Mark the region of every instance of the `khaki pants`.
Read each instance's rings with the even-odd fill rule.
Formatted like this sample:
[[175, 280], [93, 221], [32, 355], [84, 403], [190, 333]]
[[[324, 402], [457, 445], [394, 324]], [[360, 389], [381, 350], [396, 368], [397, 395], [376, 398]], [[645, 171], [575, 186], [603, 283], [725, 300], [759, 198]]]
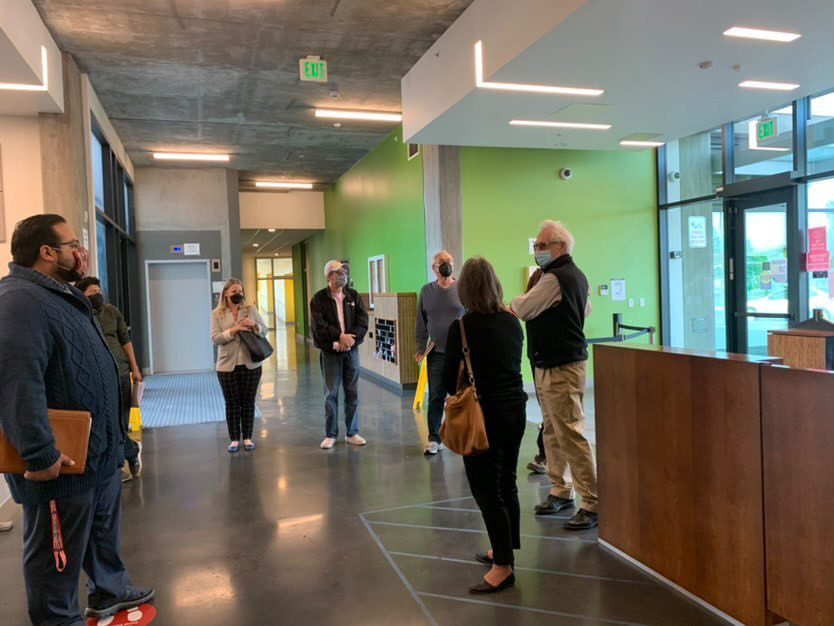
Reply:
[[[547, 461], [548, 475], [552, 483], [551, 494], [563, 498], [573, 498], [573, 486], [582, 499], [581, 508], [591, 512], [597, 512], [597, 482], [595, 462], [589, 442], [584, 436], [585, 422], [583, 403], [586, 380], [587, 362], [583, 361], [546, 369], [535, 368], [535, 384], [543, 416], [543, 432]], [[573, 484], [566, 477], [566, 471], [569, 466]]]

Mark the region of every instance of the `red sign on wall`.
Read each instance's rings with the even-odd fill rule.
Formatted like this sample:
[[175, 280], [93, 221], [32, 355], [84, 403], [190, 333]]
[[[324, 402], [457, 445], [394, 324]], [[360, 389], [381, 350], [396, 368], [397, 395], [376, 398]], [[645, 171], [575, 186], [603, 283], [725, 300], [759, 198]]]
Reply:
[[823, 252], [827, 251], [827, 228], [824, 226], [820, 227], [808, 228], [808, 241], [809, 243], [808, 248], [809, 256], [810, 258], [810, 253]]
[[831, 267], [830, 251], [821, 251], [819, 252], [809, 252], [807, 255], [807, 264], [806, 271], [810, 272], [819, 271], [829, 271]]

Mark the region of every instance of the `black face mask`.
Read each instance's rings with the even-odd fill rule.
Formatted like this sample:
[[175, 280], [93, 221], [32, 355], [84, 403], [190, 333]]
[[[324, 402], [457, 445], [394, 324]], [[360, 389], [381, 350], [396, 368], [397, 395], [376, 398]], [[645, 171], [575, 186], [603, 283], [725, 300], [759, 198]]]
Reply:
[[95, 294], [88, 296], [88, 299], [95, 310], [100, 310], [104, 303], [104, 299], [103, 295], [99, 293], [100, 294]]
[[238, 293], [238, 294], [231, 295], [229, 298], [232, 303], [236, 305], [237, 305], [241, 304], [244, 300], [244, 298], [243, 294]]
[[447, 262], [443, 262], [438, 268], [439, 273], [442, 277], [447, 278], [451, 276], [453, 272], [453, 269], [451, 264]]

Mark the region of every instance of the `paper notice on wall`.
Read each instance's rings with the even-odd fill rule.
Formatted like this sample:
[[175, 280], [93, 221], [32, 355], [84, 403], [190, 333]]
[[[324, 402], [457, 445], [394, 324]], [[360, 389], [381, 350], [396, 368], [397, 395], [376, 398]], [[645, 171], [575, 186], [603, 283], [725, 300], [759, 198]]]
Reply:
[[827, 228], [824, 226], [820, 227], [813, 227], [808, 229], [808, 253], [824, 252], [827, 251]]
[[707, 237], [706, 216], [689, 216], [688, 221], [689, 247], [692, 248], [707, 248]]
[[611, 279], [611, 297], [612, 301], [626, 301], [626, 281], [623, 279]]
[[184, 243], [184, 256], [200, 256], [201, 252], [201, 248], [199, 243]]

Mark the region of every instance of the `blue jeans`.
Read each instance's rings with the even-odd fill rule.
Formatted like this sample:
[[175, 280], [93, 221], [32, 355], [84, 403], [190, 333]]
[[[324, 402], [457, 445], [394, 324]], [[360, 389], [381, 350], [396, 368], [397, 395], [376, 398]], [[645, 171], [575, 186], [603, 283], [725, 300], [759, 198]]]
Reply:
[[443, 383], [443, 374], [445, 355], [434, 350], [427, 355], [427, 368], [429, 393], [428, 414], [428, 441], [440, 443], [439, 430], [442, 422], [447, 391]]
[[359, 357], [358, 350], [354, 348], [348, 352], [342, 353], [321, 352], [321, 364], [324, 381], [325, 409], [326, 420], [325, 437], [338, 438], [338, 399], [340, 386], [344, 387], [344, 403], [346, 434], [348, 437], [358, 434], [358, 401]]
[[120, 472], [114, 467], [112, 476], [84, 494], [56, 501], [67, 562], [65, 572], [57, 573], [53, 554], [49, 504], [33, 506], [24, 504], [24, 538], [23, 561], [24, 577], [30, 620], [35, 624], [83, 626], [85, 622], [79, 613], [78, 583], [82, 569], [88, 574], [88, 593], [99, 593], [119, 598], [123, 596], [130, 581], [120, 556], [121, 486]]

